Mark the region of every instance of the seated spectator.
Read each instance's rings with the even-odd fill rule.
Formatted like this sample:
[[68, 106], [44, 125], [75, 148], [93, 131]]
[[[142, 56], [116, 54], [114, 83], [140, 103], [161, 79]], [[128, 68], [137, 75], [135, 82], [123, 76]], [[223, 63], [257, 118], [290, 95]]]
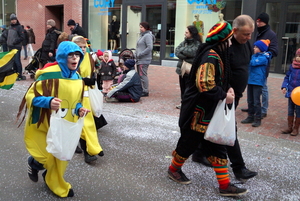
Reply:
[[106, 98], [104, 99], [108, 102], [137, 102], [139, 101], [142, 94], [142, 88], [140, 78], [134, 67], [136, 62], [132, 59], [128, 59], [124, 62], [123, 69], [123, 74], [121, 82], [108, 93]]

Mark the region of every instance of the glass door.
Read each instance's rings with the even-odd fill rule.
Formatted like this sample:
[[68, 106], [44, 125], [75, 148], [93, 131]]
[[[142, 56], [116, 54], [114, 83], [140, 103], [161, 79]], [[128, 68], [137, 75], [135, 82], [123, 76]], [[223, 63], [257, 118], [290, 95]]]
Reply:
[[291, 64], [294, 57], [297, 49], [300, 48], [300, 5], [299, 3], [297, 4], [291, 4], [287, 5], [286, 16], [285, 31], [282, 38], [283, 42], [282, 49], [282, 61], [281, 59], [283, 73], [284, 72], [286, 72], [289, 68], [290, 64]]
[[127, 7], [127, 18], [126, 16], [127, 21], [125, 25], [124, 23], [122, 24], [126, 26], [126, 47], [129, 49], [134, 49], [136, 48], [136, 44], [139, 37], [140, 32], [139, 25], [142, 20], [142, 5], [130, 5], [128, 6]]
[[139, 26], [140, 22], [144, 21], [148, 22], [150, 26], [150, 30], [155, 37], [156, 38], [153, 42], [152, 61], [151, 63], [156, 64], [160, 64], [161, 59], [165, 57], [165, 53], [166, 45], [168, 45], [166, 41], [166, 35], [165, 31], [166, 27], [163, 26], [162, 15], [162, 3], [150, 2], [145, 3], [128, 3], [124, 4], [124, 8], [126, 8], [122, 14], [124, 19], [127, 19], [122, 24], [122, 32], [126, 32], [126, 36], [122, 35], [122, 45], [129, 49], [135, 49], [137, 41], [140, 35], [140, 31]]
[[161, 47], [163, 45], [167, 45], [167, 41], [166, 40], [166, 44], [162, 44], [161, 37], [162, 39], [162, 33], [161, 35], [162, 29], [162, 17], [161, 15], [162, 5], [158, 4], [154, 5], [146, 5], [146, 17], [145, 21], [147, 21], [148, 22], [150, 26], [150, 30], [151, 30], [153, 35], [155, 36], [155, 40], [153, 45], [152, 58], [152, 62], [156, 63], [158, 62], [159, 64], [161, 57], [161, 53], [164, 52]]

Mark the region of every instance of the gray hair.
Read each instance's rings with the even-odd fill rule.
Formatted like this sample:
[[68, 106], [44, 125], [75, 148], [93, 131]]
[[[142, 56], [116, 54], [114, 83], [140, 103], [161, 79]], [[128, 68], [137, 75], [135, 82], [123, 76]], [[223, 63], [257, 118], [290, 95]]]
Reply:
[[239, 16], [235, 18], [232, 24], [232, 28], [238, 28], [238, 29], [245, 26], [246, 25], [247, 25], [251, 28], [254, 28], [255, 24], [254, 26], [254, 20], [248, 15], [239, 15]]

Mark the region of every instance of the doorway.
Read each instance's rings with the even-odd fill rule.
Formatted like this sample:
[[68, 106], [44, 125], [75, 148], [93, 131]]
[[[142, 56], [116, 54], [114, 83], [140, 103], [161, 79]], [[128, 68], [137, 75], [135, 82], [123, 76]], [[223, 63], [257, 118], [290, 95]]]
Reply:
[[162, 17], [163, 10], [165, 9], [163, 1], [157, 1], [145, 2], [137, 1], [141, 3], [123, 3], [122, 19], [127, 19], [122, 21], [122, 33], [126, 33], [121, 35], [122, 45], [120, 46], [130, 49], [135, 49], [137, 40], [140, 36], [139, 24], [144, 21], [148, 22], [150, 26], [150, 30], [155, 37], [156, 38], [153, 42], [152, 61], [151, 63], [160, 65], [164, 54], [166, 50], [166, 46], [161, 44], [166, 44], [166, 36], [165, 32], [166, 26], [163, 26], [167, 23], [163, 15]]

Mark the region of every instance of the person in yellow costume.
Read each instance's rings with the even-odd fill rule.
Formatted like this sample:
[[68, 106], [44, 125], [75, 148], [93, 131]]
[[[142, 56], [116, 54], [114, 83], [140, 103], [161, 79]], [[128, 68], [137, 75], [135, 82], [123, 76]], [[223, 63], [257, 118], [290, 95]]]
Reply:
[[69, 161], [62, 161], [58, 159], [51, 154], [47, 152], [46, 147], [47, 145], [46, 140], [47, 132], [49, 128], [49, 123], [51, 111], [60, 109], [63, 113], [65, 119], [74, 122], [78, 121], [78, 116], [82, 117], [86, 113], [91, 111], [82, 107], [82, 101], [84, 86], [81, 76], [76, 72], [83, 58], [83, 53], [77, 44], [67, 41], [60, 43], [57, 51], [56, 58], [56, 62], [47, 64], [36, 72], [36, 81], [31, 85], [26, 93], [19, 110], [18, 117], [20, 116], [20, 112], [26, 101], [28, 112], [25, 128], [25, 134], [24, 138], [26, 147], [31, 156], [28, 159], [28, 173], [29, 177], [32, 181], [37, 182], [39, 170], [47, 169], [42, 174], [49, 189], [55, 194], [60, 197], [74, 197], [74, 192], [70, 183], [66, 182], [63, 177]]
[[[99, 143], [97, 132], [94, 120], [93, 114], [89, 112], [84, 119], [84, 124], [80, 140], [80, 145], [84, 153], [85, 162], [88, 163], [97, 160], [96, 155], [102, 156], [104, 155], [103, 150]], [[90, 54], [86, 51], [87, 43], [85, 39], [81, 36], [75, 36], [72, 38], [72, 42], [76, 43], [81, 49], [84, 55], [84, 57], [79, 69], [78, 72], [82, 77], [85, 83], [84, 90], [83, 104], [87, 109], [91, 110], [91, 107], [88, 92], [89, 87], [95, 87], [94, 69], [95, 63]]]

